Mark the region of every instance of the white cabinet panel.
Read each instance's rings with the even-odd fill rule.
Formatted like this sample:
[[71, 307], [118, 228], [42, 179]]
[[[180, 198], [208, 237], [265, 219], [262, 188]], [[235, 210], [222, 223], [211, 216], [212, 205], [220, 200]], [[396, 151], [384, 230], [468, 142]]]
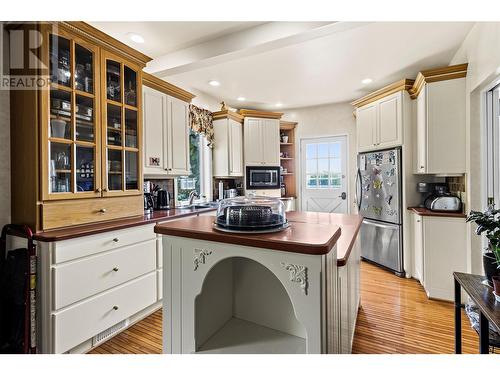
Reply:
[[262, 120], [260, 119], [245, 118], [244, 123], [244, 159], [245, 165], [261, 165], [263, 161], [262, 126]]
[[244, 156], [245, 165], [263, 165], [280, 166], [279, 154], [280, 152], [279, 127], [279, 120], [273, 119], [245, 118], [244, 123]]
[[166, 121], [165, 117], [166, 113], [166, 95], [149, 87], [143, 86], [143, 120], [144, 158], [144, 174], [163, 175], [167, 174], [165, 157], [166, 155], [165, 143], [166, 139]]
[[263, 164], [267, 165], [271, 165], [280, 166], [280, 161], [279, 157], [280, 151], [279, 123], [279, 120], [271, 119], [264, 119], [262, 122], [262, 135], [263, 153], [262, 158]]
[[402, 92], [398, 92], [382, 99], [378, 103], [378, 127], [377, 146], [386, 147], [402, 145], [402, 109], [401, 98]]
[[54, 342], [53, 353], [63, 353], [106, 329], [155, 303], [157, 299], [156, 282], [157, 284], [156, 271], [128, 283], [124, 284], [69, 308], [52, 314]]
[[427, 100], [426, 87], [424, 86], [419, 95], [417, 99], [417, 145], [416, 170], [417, 173], [425, 173], [427, 164]]
[[356, 125], [357, 129], [357, 133], [358, 151], [365, 151], [373, 149], [375, 145], [376, 130], [377, 116], [377, 109], [375, 104], [371, 104], [357, 109]]
[[168, 147], [169, 156], [168, 161], [168, 170], [169, 174], [178, 175], [190, 175], [189, 154], [189, 131], [188, 122], [189, 116], [187, 103], [175, 98], [169, 96], [167, 99], [168, 107], [168, 140], [169, 138]]
[[214, 137], [213, 160], [213, 175], [216, 177], [243, 176], [243, 139], [242, 124], [230, 119], [220, 119], [214, 121]]
[[54, 286], [53, 309], [57, 310], [63, 307], [121, 284], [152, 271], [156, 268], [156, 239], [154, 239], [94, 256], [56, 266], [52, 269]]
[[419, 280], [422, 285], [424, 285], [424, 263], [423, 234], [423, 228], [422, 217], [416, 214], [412, 214], [413, 226], [414, 264], [415, 277]]
[[230, 176], [243, 176], [243, 135], [242, 124], [239, 123], [233, 120], [228, 120], [229, 124], [229, 146], [229, 168]]

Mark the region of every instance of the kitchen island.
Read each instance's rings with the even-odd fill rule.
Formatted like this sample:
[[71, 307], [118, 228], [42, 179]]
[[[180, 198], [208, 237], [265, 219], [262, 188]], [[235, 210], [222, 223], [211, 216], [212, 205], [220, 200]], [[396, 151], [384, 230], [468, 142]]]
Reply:
[[164, 273], [171, 276], [163, 278], [163, 296], [164, 322], [163, 353], [349, 353], [352, 343], [352, 335], [359, 302], [359, 242], [357, 238], [362, 219], [356, 215], [301, 213], [288, 214], [290, 227], [281, 232], [264, 234], [235, 234], [221, 233], [213, 228], [214, 217], [188, 218], [156, 225], [155, 232], [162, 235]]

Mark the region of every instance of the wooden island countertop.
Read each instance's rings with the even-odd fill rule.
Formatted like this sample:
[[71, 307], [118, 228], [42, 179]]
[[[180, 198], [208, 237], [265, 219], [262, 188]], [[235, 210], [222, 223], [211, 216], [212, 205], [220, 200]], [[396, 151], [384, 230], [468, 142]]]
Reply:
[[345, 265], [362, 222], [362, 218], [357, 215], [350, 215], [306, 212], [289, 212], [286, 217], [291, 226], [282, 232], [262, 234], [231, 234], [218, 231], [213, 228], [214, 217], [205, 216], [195, 217], [155, 225], [155, 232], [159, 234], [241, 245], [313, 255], [326, 255], [337, 243], [338, 263], [339, 267]]

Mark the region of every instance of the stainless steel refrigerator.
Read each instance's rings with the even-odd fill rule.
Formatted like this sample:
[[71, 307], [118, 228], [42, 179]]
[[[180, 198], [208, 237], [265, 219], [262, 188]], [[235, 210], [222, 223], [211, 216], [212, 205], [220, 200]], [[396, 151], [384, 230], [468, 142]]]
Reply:
[[364, 218], [360, 233], [361, 253], [363, 258], [376, 263], [393, 271], [399, 276], [404, 276], [403, 261], [402, 221], [401, 190], [402, 185], [401, 178], [401, 148], [380, 151], [363, 153], [358, 154], [358, 172], [356, 182], [356, 198], [359, 212]]

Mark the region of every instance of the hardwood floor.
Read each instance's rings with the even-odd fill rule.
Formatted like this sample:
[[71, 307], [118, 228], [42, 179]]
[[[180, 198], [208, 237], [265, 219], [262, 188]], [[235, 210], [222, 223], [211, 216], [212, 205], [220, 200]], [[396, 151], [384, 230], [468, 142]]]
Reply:
[[[352, 353], [374, 354], [403, 353], [454, 353], [454, 312], [452, 303], [428, 300], [422, 287], [417, 281], [410, 279], [401, 279], [391, 273], [362, 261], [361, 272], [361, 308], [359, 312]], [[90, 354], [160, 354], [162, 346], [162, 312], [159, 310], [93, 350]], [[478, 353], [478, 336], [470, 327], [468, 319], [463, 314], [463, 353]]]

